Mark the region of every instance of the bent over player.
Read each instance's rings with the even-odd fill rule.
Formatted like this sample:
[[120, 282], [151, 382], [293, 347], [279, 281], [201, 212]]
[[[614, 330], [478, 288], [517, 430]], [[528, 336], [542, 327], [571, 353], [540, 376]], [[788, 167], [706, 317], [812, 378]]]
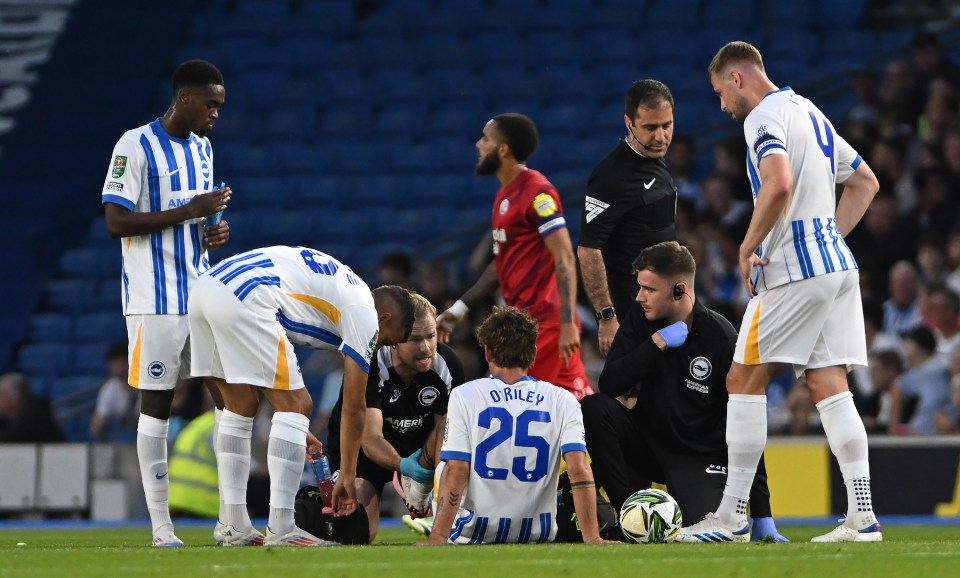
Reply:
[[537, 326], [531, 315], [514, 308], [496, 308], [477, 331], [478, 339], [484, 350], [491, 377], [471, 381], [453, 390], [449, 402], [446, 431], [442, 448], [437, 505], [433, 529], [425, 544], [539, 543], [552, 541], [556, 535], [557, 487], [560, 456], [566, 461], [576, 510], [584, 543], [603, 543], [597, 523], [595, 483], [586, 455], [582, 418], [577, 400], [566, 391], [527, 375], [536, 354]]
[[[408, 341], [389, 347], [381, 348], [375, 356], [367, 382], [365, 423], [357, 465], [356, 490], [359, 503], [363, 506], [369, 521], [369, 542], [376, 538], [379, 522], [379, 504], [384, 486], [398, 473], [407, 483], [403, 490], [409, 507], [418, 507], [417, 514], [423, 517], [433, 485], [434, 474], [445, 424], [450, 390], [464, 382], [464, 371], [460, 359], [450, 347], [437, 341], [435, 308], [424, 296], [413, 294], [415, 320]], [[340, 465], [340, 443], [339, 426], [343, 392], [332, 412], [327, 450], [334, 470]]]
[[[839, 464], [847, 495], [847, 514], [841, 525], [813, 542], [880, 542], [883, 535], [872, 508], [867, 435], [848, 388], [847, 371], [868, 364], [857, 264], [844, 239], [861, 219], [879, 187], [875, 174], [812, 102], [788, 88], [777, 88], [766, 75], [759, 50], [740, 40], [721, 47], [709, 65], [709, 77], [722, 109], [743, 125], [748, 148], [747, 170], [753, 191], [754, 211], [739, 253], [740, 276], [751, 298], [742, 321], [733, 364], [726, 379], [729, 396], [727, 417], [728, 475], [720, 506], [700, 523], [682, 530], [678, 540], [690, 542], [707, 541], [718, 533], [742, 542], [749, 493], [767, 437], [766, 385], [780, 364], [791, 364], [798, 376], [804, 376], [821, 418], [828, 443]], [[844, 184], [840, 202], [836, 202], [836, 183]]]
[[[332, 494], [335, 515], [351, 515], [356, 509], [355, 477], [360, 438], [364, 422], [364, 392], [371, 358], [379, 346], [400, 343], [408, 337], [413, 323], [413, 307], [408, 290], [394, 286], [379, 287], [373, 293], [351, 269], [330, 256], [310, 248], [275, 246], [239, 254], [219, 264], [200, 278], [191, 299], [190, 321], [194, 375], [213, 377], [221, 392], [225, 405], [216, 441], [219, 484], [226, 511], [222, 532], [224, 545], [316, 546], [330, 544], [294, 526], [294, 502], [304, 464], [312, 402], [304, 386], [293, 345], [342, 351], [344, 358], [344, 407], [341, 428], [341, 474]], [[266, 537], [253, 527], [246, 508], [246, 492], [250, 466], [250, 440], [259, 397], [256, 386], [274, 409], [267, 453], [270, 482], [270, 506]]]

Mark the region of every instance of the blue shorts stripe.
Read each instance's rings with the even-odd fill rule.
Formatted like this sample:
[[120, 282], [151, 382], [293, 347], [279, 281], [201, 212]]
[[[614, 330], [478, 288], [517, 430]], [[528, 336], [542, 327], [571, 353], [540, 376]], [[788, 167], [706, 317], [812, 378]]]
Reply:
[[507, 518], [501, 517], [499, 520], [497, 534], [495, 539], [495, 543], [506, 543], [509, 534], [511, 523], [511, 518]]
[[552, 529], [552, 516], [548, 511], [540, 514], [539, 518], [540, 524], [540, 534], [537, 540], [537, 543], [543, 543], [548, 540]]
[[532, 530], [533, 518], [522, 518], [521, 523], [518, 539], [518, 544], [524, 544], [528, 543], [531, 536]]
[[489, 518], [484, 516], [478, 516], [474, 528], [473, 532], [469, 541], [470, 544], [483, 544], [488, 524]]

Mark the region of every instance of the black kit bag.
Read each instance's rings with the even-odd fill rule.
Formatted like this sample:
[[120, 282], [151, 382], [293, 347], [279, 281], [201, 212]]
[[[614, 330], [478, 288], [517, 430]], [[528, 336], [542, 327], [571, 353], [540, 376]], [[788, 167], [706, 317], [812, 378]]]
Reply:
[[357, 508], [353, 515], [345, 517], [334, 517], [332, 513], [324, 513], [321, 495], [317, 486], [304, 486], [296, 493], [294, 508], [295, 523], [297, 527], [323, 540], [332, 541], [347, 545], [367, 544], [370, 542], [368, 517], [362, 504], [358, 503]]
[[[575, 508], [571, 486], [567, 472], [563, 472], [559, 480], [557, 494], [557, 519], [558, 530], [554, 542], [579, 543], [583, 541]], [[606, 499], [597, 490], [597, 514], [600, 536], [606, 540], [625, 541], [620, 528], [617, 513]]]

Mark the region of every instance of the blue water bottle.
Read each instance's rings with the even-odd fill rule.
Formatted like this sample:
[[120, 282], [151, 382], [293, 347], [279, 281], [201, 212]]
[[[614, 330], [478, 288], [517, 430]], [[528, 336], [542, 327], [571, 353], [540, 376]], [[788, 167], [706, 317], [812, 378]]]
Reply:
[[334, 485], [329, 460], [325, 453], [314, 450], [311, 454], [313, 460], [312, 466], [317, 479], [317, 483], [321, 496], [322, 501], [325, 508], [331, 508], [332, 504], [332, 496]]
[[[208, 228], [216, 225], [220, 223], [222, 219], [223, 214], [223, 210], [220, 210], [207, 217], [206, 226]], [[221, 182], [219, 186], [215, 185], [211, 191], [216, 191], [225, 188], [225, 183]]]

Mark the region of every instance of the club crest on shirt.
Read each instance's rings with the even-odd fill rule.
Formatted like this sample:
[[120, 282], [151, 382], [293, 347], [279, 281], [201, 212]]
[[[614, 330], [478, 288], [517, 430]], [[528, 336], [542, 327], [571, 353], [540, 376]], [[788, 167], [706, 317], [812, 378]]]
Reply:
[[553, 197], [546, 193], [539, 193], [534, 199], [533, 204], [535, 212], [542, 218], [549, 217], [557, 212], [557, 206]]
[[123, 176], [127, 163], [127, 156], [117, 155], [114, 160], [113, 164], [112, 175], [113, 178], [119, 178]]
[[689, 368], [690, 373], [693, 378], [702, 381], [709, 377], [712, 372], [712, 363], [705, 357], [699, 356], [691, 361]]
[[510, 207], [510, 203], [508, 199], [503, 199], [500, 204], [498, 210], [500, 215], [505, 215], [508, 211]]
[[421, 390], [419, 394], [419, 401], [423, 406], [428, 407], [434, 403], [439, 396], [439, 390], [431, 386], [432, 387], [427, 387]]
[[210, 178], [210, 168], [208, 162], [205, 160], [201, 160], [201, 173], [205, 181]]
[[758, 138], [768, 134], [768, 130], [766, 126], [765, 125], [761, 125], [757, 130], [757, 136]]

